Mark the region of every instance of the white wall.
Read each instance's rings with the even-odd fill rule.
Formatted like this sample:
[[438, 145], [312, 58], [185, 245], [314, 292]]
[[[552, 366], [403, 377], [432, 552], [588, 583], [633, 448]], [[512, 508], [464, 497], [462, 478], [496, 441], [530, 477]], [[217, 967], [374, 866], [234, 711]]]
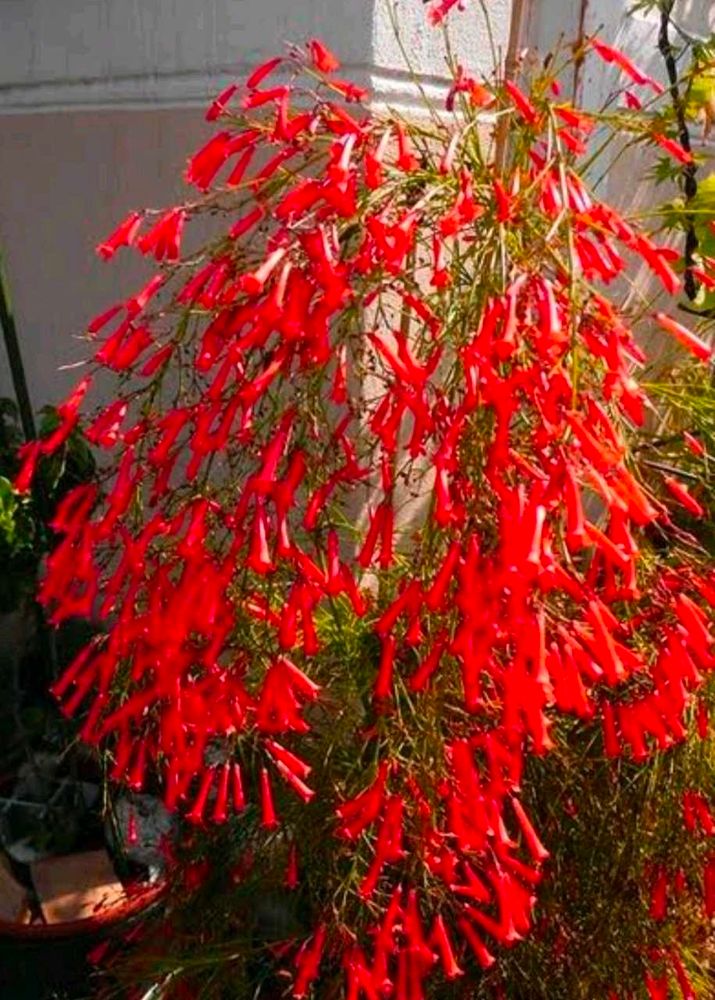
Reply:
[[347, 65], [359, 68], [368, 65], [372, 31], [372, 3], [355, 0], [2, 0], [0, 7], [0, 36], [3, 40], [3, 58], [0, 62], [0, 106], [6, 109], [133, 104], [182, 103], [200, 101], [265, 56], [281, 50], [283, 43], [318, 35], [338, 47]]
[[[14, 111], [128, 104], [183, 104], [206, 100], [213, 92], [289, 42], [318, 36], [339, 52], [347, 71], [370, 81], [380, 95], [384, 86], [409, 100], [408, 71], [394, 31], [390, 8], [395, 10], [401, 36], [415, 72], [434, 84], [445, 74], [441, 34], [428, 26], [422, 0], [265, 0], [2, 0], [0, 7], [0, 35], [3, 40], [3, 58], [0, 62], [0, 110]], [[453, 12], [451, 24], [456, 50], [475, 70], [487, 69], [491, 56], [485, 21], [475, 4], [468, 13]], [[495, 46], [504, 48], [508, 34], [511, 0], [490, 0], [489, 13]]]
[[[180, 178], [187, 155], [208, 135], [198, 108], [224, 86], [287, 42], [319, 36], [341, 55], [346, 74], [372, 86], [376, 99], [409, 108], [416, 105], [416, 87], [406, 67], [388, 15], [387, 0], [0, 0], [0, 242], [4, 249], [34, 405], [60, 399], [77, 373], [57, 370], [84, 357], [83, 344], [72, 337], [82, 331], [88, 318], [137, 286], [142, 264], [127, 256], [105, 266], [93, 256], [93, 247], [133, 207], [164, 205], [180, 195]], [[439, 100], [444, 91], [444, 52], [441, 33], [427, 27], [422, 0], [397, 0], [400, 31], [413, 68], [431, 95]], [[451, 30], [459, 57], [474, 70], [488, 70], [492, 62], [485, 24], [474, 4], [465, 14], [454, 13]], [[503, 51], [507, 45], [511, 0], [489, 0], [493, 44]], [[10, 391], [5, 359], [0, 352], [0, 396]]]

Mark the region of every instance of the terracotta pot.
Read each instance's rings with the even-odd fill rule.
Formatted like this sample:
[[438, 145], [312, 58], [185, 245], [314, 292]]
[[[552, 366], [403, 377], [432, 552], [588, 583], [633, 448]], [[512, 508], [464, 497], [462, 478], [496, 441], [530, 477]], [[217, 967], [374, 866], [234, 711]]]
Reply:
[[159, 901], [165, 890], [165, 884], [159, 883], [138, 890], [134, 889], [126, 899], [103, 906], [90, 916], [79, 919], [48, 923], [37, 921], [30, 923], [20, 923], [0, 919], [0, 938], [10, 938], [27, 942], [92, 935], [104, 930], [108, 930], [132, 919]]
[[122, 935], [142, 913], [160, 902], [166, 888], [164, 882], [133, 889], [121, 898], [110, 899], [105, 904], [90, 908], [91, 912], [79, 919], [24, 923], [0, 919], [0, 997], [15, 1000], [54, 1000], [58, 997], [68, 1000], [91, 995], [90, 981], [94, 971], [89, 955], [106, 941]]

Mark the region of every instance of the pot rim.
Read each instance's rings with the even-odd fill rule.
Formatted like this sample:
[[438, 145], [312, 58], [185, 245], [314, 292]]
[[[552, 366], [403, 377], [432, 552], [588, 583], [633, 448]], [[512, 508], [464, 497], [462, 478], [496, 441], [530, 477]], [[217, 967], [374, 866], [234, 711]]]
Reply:
[[47, 923], [37, 922], [26, 924], [0, 919], [0, 938], [9, 937], [28, 941], [53, 939], [91, 934], [131, 918], [150, 906], [162, 896], [167, 887], [166, 882], [161, 881], [155, 884], [133, 889], [131, 894], [125, 900], [103, 907], [89, 917], [55, 923]]

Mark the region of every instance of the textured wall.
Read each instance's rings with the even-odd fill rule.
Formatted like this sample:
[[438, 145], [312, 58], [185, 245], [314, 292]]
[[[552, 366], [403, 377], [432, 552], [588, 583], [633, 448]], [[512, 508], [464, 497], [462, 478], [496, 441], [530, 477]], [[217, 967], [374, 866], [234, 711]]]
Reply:
[[[77, 373], [58, 369], [84, 357], [84, 344], [71, 338], [80, 332], [89, 317], [135, 287], [142, 275], [142, 265], [131, 257], [104, 266], [93, 256], [93, 247], [131, 208], [168, 203], [180, 193], [179, 179], [187, 155], [207, 133], [195, 108], [267, 54], [274, 54], [284, 42], [318, 35], [340, 53], [347, 72], [374, 87], [376, 100], [414, 108], [416, 88], [394, 35], [387, 4], [394, 0], [0, 0], [0, 35], [3, 57], [0, 61], [0, 239], [5, 251], [33, 399], [37, 406], [60, 398]], [[440, 33], [427, 28], [422, 0], [399, 0], [395, 5], [402, 40], [414, 71], [433, 97], [443, 93], [444, 50]], [[477, 69], [488, 69], [492, 59], [484, 21], [475, 10], [455, 16], [453, 33], [460, 58]], [[489, 0], [495, 47], [505, 48], [509, 26], [510, 0]], [[0, 354], [0, 395], [10, 391], [4, 358]]]
[[[32, 397], [37, 407], [60, 398], [76, 378], [76, 371], [58, 371], [60, 366], [79, 361], [86, 353], [84, 343], [76, 339], [92, 316], [137, 287], [147, 269], [133, 253], [102, 265], [92, 248], [133, 208], [165, 204], [181, 192], [179, 179], [187, 153], [209, 134], [199, 114], [181, 109], [152, 110], [83, 111], [58, 114], [11, 115], [0, 121], [0, 231]], [[0, 345], [0, 396], [8, 393], [7, 373]]]
[[287, 41], [318, 35], [339, 48], [347, 64], [363, 68], [369, 60], [372, 30], [372, 3], [359, 0], [2, 0], [0, 7], [0, 35], [3, 40], [3, 59], [0, 63], [0, 107], [16, 109], [76, 105], [183, 103], [206, 99], [207, 95], [268, 53], [273, 54]]
[[[433, 82], [445, 72], [440, 32], [428, 28], [422, 0], [153, 0], [1, 0], [0, 17], [3, 57], [0, 61], [0, 109], [10, 110], [127, 104], [185, 103], [205, 100], [208, 95], [261, 58], [280, 49], [283, 43], [317, 35], [340, 52], [348, 70], [405, 94], [408, 71], [394, 32], [390, 11], [392, 7], [415, 72]], [[466, 15], [453, 14], [456, 51], [478, 69], [490, 62], [490, 47], [484, 22], [475, 5]], [[506, 45], [511, 0], [491, 0], [489, 7], [495, 47]]]

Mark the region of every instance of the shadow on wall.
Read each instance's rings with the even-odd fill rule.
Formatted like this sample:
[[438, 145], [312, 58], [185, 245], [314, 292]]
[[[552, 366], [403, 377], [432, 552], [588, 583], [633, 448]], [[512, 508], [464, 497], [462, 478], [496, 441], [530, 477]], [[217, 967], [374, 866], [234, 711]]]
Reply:
[[683, 28], [694, 33], [704, 35], [715, 31], [715, 6], [705, 0], [679, 0], [676, 4], [674, 10], [674, 17]]

